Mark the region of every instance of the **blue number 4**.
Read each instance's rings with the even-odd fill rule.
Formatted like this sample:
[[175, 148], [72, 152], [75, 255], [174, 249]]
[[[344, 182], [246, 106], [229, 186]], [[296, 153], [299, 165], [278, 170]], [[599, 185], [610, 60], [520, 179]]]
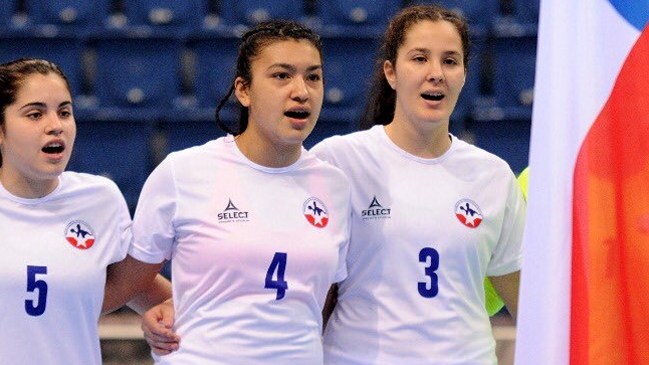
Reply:
[[47, 267], [43, 266], [35, 266], [27, 265], [27, 292], [33, 292], [38, 290], [38, 295], [37, 300], [25, 300], [25, 311], [32, 316], [39, 316], [43, 314], [46, 308], [46, 303], [48, 287], [46, 282], [40, 279], [36, 280], [36, 275], [43, 275], [47, 274]]
[[438, 277], [435, 272], [439, 267], [439, 254], [434, 248], [426, 247], [419, 252], [419, 261], [423, 263], [431, 262], [424, 270], [426, 276], [430, 278], [429, 283], [423, 282], [418, 282], [418, 291], [421, 296], [427, 298], [432, 298], [436, 296], [439, 290], [438, 283]]
[[[288, 283], [284, 279], [285, 272], [287, 260], [287, 253], [276, 252], [274, 256], [267, 271], [265, 282], [265, 288], [270, 289], [277, 289], [276, 300], [281, 300], [285, 295], [285, 293], [288, 288]], [[273, 276], [275, 275], [275, 271], [277, 279], [273, 281]]]

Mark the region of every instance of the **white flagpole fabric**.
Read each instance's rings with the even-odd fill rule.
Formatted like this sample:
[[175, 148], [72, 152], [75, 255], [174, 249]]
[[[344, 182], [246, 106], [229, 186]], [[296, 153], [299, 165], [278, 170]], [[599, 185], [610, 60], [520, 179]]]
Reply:
[[[588, 322], [591, 311], [602, 317], [607, 316], [591, 297], [595, 297], [592, 279], [597, 275], [574, 273], [573, 258], [597, 268], [596, 258], [591, 256], [599, 250], [597, 238], [590, 234], [588, 243], [582, 239], [595, 225], [590, 214], [601, 201], [594, 199], [593, 183], [607, 178], [597, 176], [598, 163], [604, 166], [615, 162], [597, 160], [592, 152], [596, 147], [593, 140], [586, 149], [585, 143], [596, 121], [600, 122], [610, 114], [617, 118], [623, 114], [619, 109], [628, 107], [620, 103], [611, 106], [613, 92], [624, 94], [623, 87], [616, 84], [627, 59], [638, 41], [649, 13], [649, 6], [647, 1], [583, 0], [541, 0], [530, 155], [530, 173], [526, 230], [523, 248], [524, 255], [518, 316], [515, 361], [517, 365], [609, 364], [592, 360], [607, 354], [599, 352], [608, 345], [589, 327], [582, 330], [575, 327], [575, 318]], [[627, 244], [619, 239], [619, 225], [607, 239], [616, 247]], [[575, 179], [577, 163], [595, 175], [583, 174], [590, 179]], [[649, 124], [646, 119], [637, 121], [646, 125], [631, 133], [641, 133], [648, 137]], [[575, 215], [580, 222], [583, 202], [589, 224], [576, 225]], [[628, 99], [631, 104], [646, 97], [645, 103], [649, 103], [649, 89], [644, 96]], [[577, 303], [588, 303], [579, 309], [574, 301], [576, 295], [585, 300]], [[628, 174], [609, 173], [617, 179], [628, 179]], [[578, 197], [586, 196], [588, 201], [574, 201], [575, 190]], [[579, 246], [594, 247], [582, 255]], [[583, 232], [579, 242], [575, 241], [575, 231]], [[601, 149], [616, 148], [607, 143], [601, 143]], [[611, 306], [610, 316], [616, 316], [617, 306]], [[610, 301], [622, 300], [611, 293]], [[640, 88], [631, 88], [625, 92], [634, 93]], [[613, 113], [603, 113], [606, 105]], [[572, 257], [576, 246], [579, 254]], [[647, 188], [643, 194], [649, 194], [649, 180]], [[609, 120], [607, 126], [618, 124]], [[626, 350], [610, 348], [611, 352]], [[644, 67], [649, 67], [648, 55]]]

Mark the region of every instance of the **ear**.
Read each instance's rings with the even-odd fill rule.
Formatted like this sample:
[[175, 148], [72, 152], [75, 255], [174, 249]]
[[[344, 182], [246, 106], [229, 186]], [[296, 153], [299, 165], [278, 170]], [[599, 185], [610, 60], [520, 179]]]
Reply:
[[237, 77], [234, 82], [234, 93], [241, 105], [245, 107], [249, 107], [250, 105], [249, 84], [241, 77]]
[[385, 77], [387, 81], [393, 90], [396, 89], [396, 71], [394, 65], [388, 60], [386, 60], [383, 65], [383, 69]]

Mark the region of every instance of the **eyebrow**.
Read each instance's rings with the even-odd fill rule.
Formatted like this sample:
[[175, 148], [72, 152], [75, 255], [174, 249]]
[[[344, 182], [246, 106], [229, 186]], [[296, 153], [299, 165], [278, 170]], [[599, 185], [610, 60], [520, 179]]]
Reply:
[[[45, 103], [41, 102], [32, 102], [26, 104], [22, 106], [19, 110], [22, 110], [31, 107], [46, 108], [47, 106]], [[58, 105], [57, 109], [68, 106], [69, 106], [73, 105], [71, 101], [64, 101]]]
[[[407, 52], [410, 53], [421, 53], [430, 54], [431, 52], [431, 50], [426, 48], [415, 48]], [[442, 53], [445, 55], [453, 55], [460, 56], [461, 54], [460, 52], [451, 50], [450, 51], [446, 51]]]
[[[293, 65], [285, 63], [277, 63], [269, 66], [268, 69], [271, 69], [275, 67], [283, 68], [292, 72], [296, 72], [296, 67]], [[306, 68], [307, 72], [311, 72], [317, 70], [323, 69], [322, 65], [313, 65]]]

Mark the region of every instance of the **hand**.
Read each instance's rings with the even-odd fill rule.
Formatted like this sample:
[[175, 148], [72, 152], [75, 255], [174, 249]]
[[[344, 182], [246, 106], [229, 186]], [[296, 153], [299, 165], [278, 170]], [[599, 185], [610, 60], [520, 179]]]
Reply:
[[151, 348], [153, 353], [160, 355], [167, 355], [179, 348], [180, 337], [173, 332], [172, 328], [175, 314], [172, 300], [167, 301], [154, 307], [153, 307], [143, 314], [141, 327], [143, 331], [145, 339]]

